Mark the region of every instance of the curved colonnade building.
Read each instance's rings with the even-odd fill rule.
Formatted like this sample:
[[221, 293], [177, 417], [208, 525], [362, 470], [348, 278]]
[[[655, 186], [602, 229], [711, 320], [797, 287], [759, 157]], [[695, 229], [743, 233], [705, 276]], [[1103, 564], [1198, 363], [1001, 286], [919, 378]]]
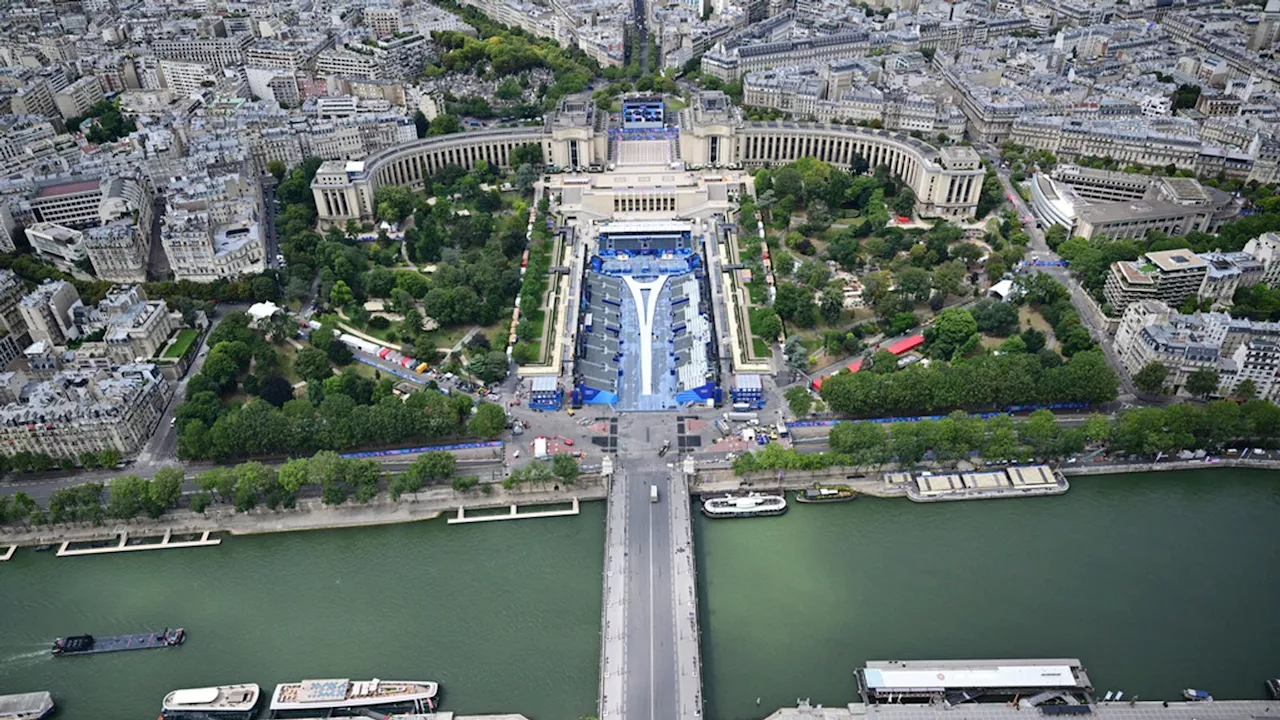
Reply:
[[[974, 216], [985, 173], [975, 150], [962, 146], [938, 148], [906, 135], [861, 127], [785, 121], [747, 123], [721, 92], [703, 92], [679, 115], [678, 160], [692, 167], [741, 166], [751, 168], [787, 163], [809, 155], [846, 169], [856, 155], [864, 158], [872, 169], [883, 165], [915, 191], [917, 214], [928, 217], [969, 218]], [[372, 221], [375, 215], [374, 195], [378, 187], [389, 185], [422, 187], [425, 180], [451, 164], [470, 170], [481, 160], [503, 168], [510, 168], [512, 154], [519, 146], [532, 145], [540, 148], [543, 164], [564, 167], [603, 166], [612, 161], [609, 151], [613, 135], [607, 114], [597, 112], [589, 95], [566, 97], [542, 125], [466, 132], [426, 138], [377, 153], [361, 161], [326, 161], [318, 171], [312, 185], [321, 226], [342, 225], [349, 220]]]

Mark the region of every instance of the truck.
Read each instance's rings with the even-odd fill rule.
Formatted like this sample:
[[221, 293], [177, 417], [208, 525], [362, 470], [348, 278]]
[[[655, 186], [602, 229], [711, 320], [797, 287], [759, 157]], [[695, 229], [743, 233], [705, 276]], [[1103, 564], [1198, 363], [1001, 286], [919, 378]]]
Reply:
[[717, 418], [714, 422], [715, 426], [722, 436], [729, 436], [731, 433], [731, 428], [725, 420], [721, 418]]
[[652, 503], [658, 502], [659, 496], [658, 489], [656, 485], [650, 485], [650, 499]]
[[548, 454], [547, 449], [547, 438], [543, 437], [537, 437], [533, 443], [534, 457], [540, 459], [546, 458]]
[[729, 421], [742, 422], [758, 419], [758, 413], [754, 412], [745, 412], [736, 411], [732, 412], [724, 413], [724, 418]]
[[779, 420], [776, 424], [776, 428], [778, 436], [783, 437], [787, 436], [789, 431], [787, 425], [785, 421]]

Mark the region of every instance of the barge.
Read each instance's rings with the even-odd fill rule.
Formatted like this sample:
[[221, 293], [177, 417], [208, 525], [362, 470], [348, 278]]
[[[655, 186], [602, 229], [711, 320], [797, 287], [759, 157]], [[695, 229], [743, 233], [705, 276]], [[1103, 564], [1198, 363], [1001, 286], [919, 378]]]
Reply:
[[851, 501], [857, 497], [857, 493], [850, 487], [841, 485], [827, 486], [816, 485], [813, 487], [798, 491], [795, 496], [796, 503], [830, 503]]
[[161, 720], [250, 720], [256, 715], [260, 696], [260, 687], [256, 684], [237, 684], [222, 686], [175, 690], [166, 695], [162, 704]]
[[787, 505], [785, 496], [752, 492], [745, 495], [732, 495], [710, 498], [703, 501], [702, 511], [705, 516], [713, 518], [736, 518], [780, 515], [786, 513]]
[[438, 683], [426, 681], [386, 681], [376, 679], [365, 681], [352, 681], [348, 679], [318, 679], [277, 685], [270, 701], [270, 710], [279, 717], [280, 713], [309, 712], [309, 717], [349, 710], [363, 715], [368, 711], [424, 714], [435, 710], [439, 688]]
[[185, 639], [185, 631], [181, 628], [171, 629], [167, 628], [163, 631], [97, 638], [89, 634], [56, 638], [50, 651], [55, 656], [79, 654], [90, 654], [181, 646]]
[[16, 694], [0, 695], [0, 718], [7, 720], [44, 720], [54, 714], [56, 707], [50, 693], [46, 691]]

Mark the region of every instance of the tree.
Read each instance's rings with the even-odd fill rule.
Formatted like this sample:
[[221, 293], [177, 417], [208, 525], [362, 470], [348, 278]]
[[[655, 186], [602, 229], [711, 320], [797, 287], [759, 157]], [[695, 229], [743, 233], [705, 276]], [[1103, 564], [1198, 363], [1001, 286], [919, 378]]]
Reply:
[[120, 464], [121, 459], [118, 450], [108, 448], [100, 451], [98, 455], [99, 465], [104, 468], [113, 468]]
[[807, 415], [810, 411], [812, 407], [812, 397], [807, 389], [802, 386], [794, 386], [786, 391], [785, 398], [788, 402], [791, 411], [797, 418], [801, 418]]
[[812, 289], [787, 282], [778, 283], [774, 307], [775, 311], [785, 321], [793, 323], [800, 327], [812, 327], [816, 321], [816, 307], [814, 303], [814, 294]]
[[276, 407], [281, 407], [294, 397], [294, 388], [283, 376], [273, 374], [265, 377], [261, 382], [257, 395]]
[[567, 484], [573, 484], [580, 473], [580, 469], [577, 460], [573, 455], [566, 453], [561, 453], [553, 456], [552, 461], [552, 472], [564, 482]]
[[332, 368], [328, 358], [323, 351], [313, 348], [304, 348], [298, 352], [294, 362], [295, 370], [301, 377], [307, 380], [322, 380], [332, 376]]
[[1012, 303], [989, 300], [980, 301], [972, 308], [971, 313], [977, 324], [978, 330], [983, 333], [1000, 337], [1006, 337], [1012, 334], [1017, 330], [1019, 321], [1018, 310]]
[[468, 425], [468, 433], [479, 437], [490, 438], [498, 436], [506, 427], [506, 414], [500, 405], [489, 403], [480, 403], [473, 417]]
[[808, 367], [809, 361], [809, 357], [808, 350], [804, 344], [803, 339], [799, 336], [793, 336], [787, 339], [784, 348], [784, 352], [787, 366], [794, 371], [803, 371]]
[[937, 316], [933, 325], [925, 331], [926, 339], [930, 340], [933, 355], [943, 358], [950, 358], [959, 350], [965, 346], [978, 331], [977, 322], [968, 310], [953, 308], [944, 311]]
[[832, 282], [825, 287], [820, 297], [820, 312], [824, 320], [830, 325], [838, 324], [844, 308], [844, 287], [842, 282]]
[[149, 516], [157, 519], [166, 510], [176, 507], [181, 499], [184, 474], [182, 468], [169, 466], [158, 469], [147, 488], [146, 507]]
[[758, 312], [756, 318], [756, 327], [754, 327], [755, 333], [770, 343], [774, 342], [782, 333], [782, 323], [776, 311], [771, 308], [765, 308]]
[[1216, 369], [1202, 368], [1191, 373], [1187, 378], [1186, 387], [1187, 391], [1195, 396], [1206, 397], [1218, 391], [1219, 383], [1219, 374]]
[[916, 199], [912, 190], [906, 186], [899, 189], [892, 202], [892, 209], [898, 216], [910, 218], [914, 210]]
[[1256, 384], [1250, 379], [1246, 379], [1238, 383], [1234, 391], [1235, 397], [1244, 400], [1251, 400], [1257, 397], [1258, 390]]
[[108, 514], [113, 517], [123, 519], [135, 518], [144, 507], [148, 492], [147, 481], [135, 475], [128, 475], [112, 479], [109, 486]]
[[443, 113], [430, 121], [427, 135], [430, 136], [450, 134], [460, 132], [462, 128], [460, 119], [454, 115]]
[[1159, 394], [1164, 392], [1164, 383], [1168, 375], [1168, 368], [1161, 362], [1151, 362], [1145, 366], [1133, 376], [1133, 382], [1138, 389], [1151, 394]]
[[932, 287], [929, 273], [921, 268], [913, 267], [907, 267], [894, 275], [897, 282], [897, 291], [914, 302], [924, 302], [929, 298]]
[[287, 171], [287, 168], [283, 162], [278, 160], [273, 160], [268, 162], [267, 168], [269, 173], [278, 181], [282, 180]]
[[352, 291], [345, 281], [339, 279], [333, 286], [330, 292], [329, 297], [331, 304], [337, 307], [342, 307], [351, 303], [354, 299]]
[[537, 179], [537, 173], [531, 164], [525, 163], [519, 166], [515, 175], [514, 184], [517, 189], [522, 193], [528, 193], [532, 188]]
[[508, 363], [505, 351], [495, 350], [487, 353], [478, 353], [471, 361], [470, 370], [474, 375], [487, 383], [502, 381], [508, 375]]

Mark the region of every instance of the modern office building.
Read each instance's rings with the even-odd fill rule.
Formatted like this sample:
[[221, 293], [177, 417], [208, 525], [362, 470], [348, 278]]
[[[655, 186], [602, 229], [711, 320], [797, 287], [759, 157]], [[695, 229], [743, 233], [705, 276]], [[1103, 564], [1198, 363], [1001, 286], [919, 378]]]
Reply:
[[1172, 306], [1178, 306], [1186, 299], [1197, 295], [1204, 282], [1210, 264], [1188, 249], [1171, 250], [1145, 253], [1138, 261], [1122, 261], [1113, 263], [1104, 286], [1104, 296], [1117, 313], [1122, 312], [1131, 304], [1140, 300], [1158, 300]]

